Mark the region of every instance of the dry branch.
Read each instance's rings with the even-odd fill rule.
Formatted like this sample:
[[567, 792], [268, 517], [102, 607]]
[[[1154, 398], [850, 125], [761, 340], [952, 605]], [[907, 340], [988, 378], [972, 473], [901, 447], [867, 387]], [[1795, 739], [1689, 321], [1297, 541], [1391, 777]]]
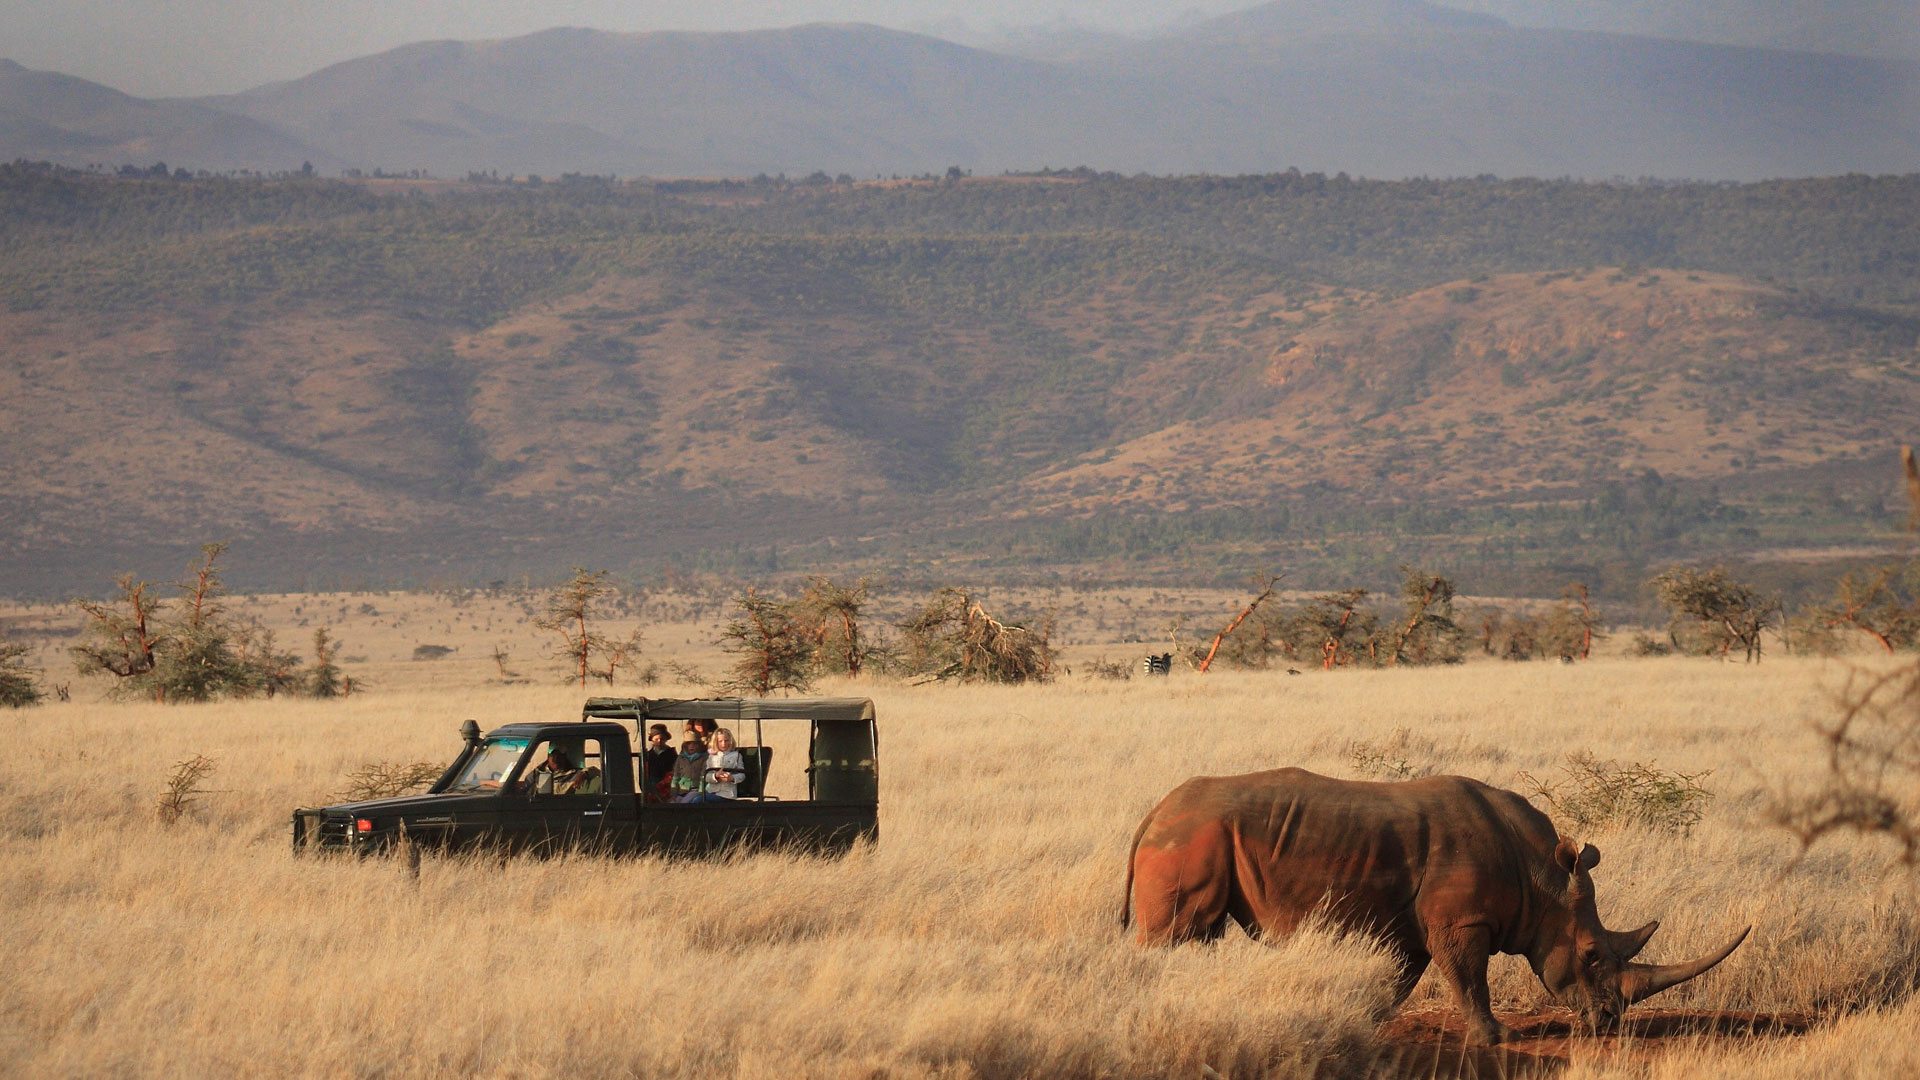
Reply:
[[1223, 641], [1242, 625], [1262, 603], [1271, 598], [1281, 577], [1276, 575], [1268, 578], [1262, 591], [1214, 637], [1206, 654], [1197, 667], [1197, 671], [1202, 674], [1208, 671]]
[[216, 761], [204, 755], [196, 755], [176, 763], [169, 775], [156, 806], [156, 815], [163, 824], [172, 825], [181, 820], [192, 806], [209, 793], [200, 784], [216, 769]]

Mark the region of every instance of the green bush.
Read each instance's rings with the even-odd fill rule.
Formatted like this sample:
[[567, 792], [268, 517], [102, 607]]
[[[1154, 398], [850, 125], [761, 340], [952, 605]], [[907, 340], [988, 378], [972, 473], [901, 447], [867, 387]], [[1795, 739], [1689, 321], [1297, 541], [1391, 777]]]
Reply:
[[21, 643], [0, 641], [0, 707], [17, 708], [38, 704], [45, 696], [39, 687], [35, 671], [26, 665], [26, 656], [30, 651], [29, 647]]
[[1687, 835], [1701, 819], [1714, 794], [1699, 782], [1712, 771], [1685, 773], [1662, 770], [1649, 763], [1624, 763], [1599, 759], [1587, 751], [1569, 754], [1559, 768], [1560, 776], [1546, 782], [1524, 771], [1516, 778], [1526, 793], [1546, 803], [1557, 822], [1583, 832], [1626, 825], [1640, 825], [1659, 831]]

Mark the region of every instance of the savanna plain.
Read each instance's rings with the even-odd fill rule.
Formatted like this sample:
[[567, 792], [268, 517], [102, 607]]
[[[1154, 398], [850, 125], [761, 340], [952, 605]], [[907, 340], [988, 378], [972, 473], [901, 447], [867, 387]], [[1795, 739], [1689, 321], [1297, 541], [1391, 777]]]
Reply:
[[[280, 699], [188, 706], [103, 701], [85, 684], [69, 700], [6, 715], [12, 751], [0, 759], [0, 888], [8, 971], [0, 981], [0, 1060], [11, 1075], [1002, 1076], [1271, 1075], [1882, 1076], [1920, 1073], [1913, 988], [1920, 973], [1920, 911], [1911, 874], [1884, 841], [1836, 836], [1807, 851], [1765, 821], [1772, 799], [1819, 783], [1823, 757], [1815, 732], [1848, 674], [1873, 662], [1771, 656], [1761, 664], [1612, 656], [1572, 665], [1479, 661], [1443, 669], [1217, 672], [1119, 680], [1070, 675], [1042, 687], [964, 687], [869, 679], [824, 683], [817, 693], [873, 697], [881, 723], [881, 841], [836, 859], [770, 852], [695, 862], [663, 858], [508, 860], [427, 856], [414, 874], [402, 859], [297, 858], [290, 852], [289, 808], [329, 801], [365, 763], [449, 759], [463, 719], [491, 725], [577, 714], [583, 692], [528, 659], [518, 680], [470, 645], [455, 666], [401, 661], [396, 646], [361, 663], [369, 690], [335, 703]], [[1601, 848], [1599, 912], [1610, 927], [1662, 920], [1646, 960], [1700, 955], [1748, 923], [1754, 935], [1721, 968], [1631, 1010], [1626, 1028], [1605, 1038], [1571, 1034], [1520, 958], [1494, 958], [1495, 1010], [1522, 1038], [1474, 1056], [1461, 1049], [1453, 1006], [1429, 977], [1397, 1015], [1390, 1013], [1388, 961], [1363, 939], [1315, 930], [1284, 940], [1139, 949], [1118, 924], [1127, 845], [1141, 815], [1182, 778], [1297, 765], [1338, 776], [1456, 772], [1519, 789], [1581, 752], [1693, 776], [1712, 795], [1690, 832], [1614, 822], [1577, 837]], [[217, 762], [203, 798], [170, 826], [154, 814], [170, 766], [197, 754]], [[664, 683], [615, 692], [694, 697], [696, 687]]]

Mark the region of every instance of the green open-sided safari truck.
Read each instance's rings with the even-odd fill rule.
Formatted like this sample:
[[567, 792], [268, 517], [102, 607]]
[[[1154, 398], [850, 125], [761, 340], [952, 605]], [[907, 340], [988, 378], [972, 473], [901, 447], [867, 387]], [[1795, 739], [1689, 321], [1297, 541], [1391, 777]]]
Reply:
[[[861, 839], [878, 839], [877, 728], [872, 700], [855, 698], [701, 699], [592, 698], [577, 721], [514, 723], [481, 735], [474, 720], [462, 726], [463, 749], [426, 793], [293, 811], [294, 850], [326, 849], [373, 853], [405, 839], [426, 848], [459, 849], [490, 846], [509, 850], [698, 853], [742, 846], [790, 846], [842, 852]], [[676, 741], [683, 722], [709, 720], [731, 730], [746, 766], [734, 799], [689, 804], [663, 800], [643, 790], [639, 748], [651, 723], [667, 724]], [[556, 752], [572, 769], [563, 785], [552, 783], [551, 764]]]

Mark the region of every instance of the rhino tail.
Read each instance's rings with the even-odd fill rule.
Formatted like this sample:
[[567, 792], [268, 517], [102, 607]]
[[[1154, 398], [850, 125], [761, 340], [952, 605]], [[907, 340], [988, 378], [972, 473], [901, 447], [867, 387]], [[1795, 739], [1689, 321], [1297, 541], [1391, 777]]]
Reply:
[[1126, 872], [1120, 923], [1121, 928], [1125, 929], [1131, 926], [1131, 897], [1135, 874], [1135, 856], [1141, 841], [1157, 810], [1157, 806], [1148, 813], [1137, 828], [1130, 845]]

